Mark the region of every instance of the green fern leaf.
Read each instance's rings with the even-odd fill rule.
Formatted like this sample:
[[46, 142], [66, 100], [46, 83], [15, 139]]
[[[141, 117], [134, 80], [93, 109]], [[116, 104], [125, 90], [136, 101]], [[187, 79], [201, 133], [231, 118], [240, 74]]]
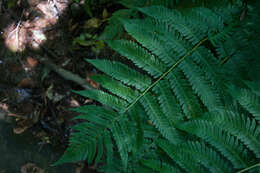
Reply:
[[[96, 151], [100, 156], [102, 151], [98, 151], [97, 144], [103, 143], [103, 138], [105, 134], [104, 130], [105, 131], [109, 126], [114, 119], [118, 117], [118, 116], [115, 112], [107, 110], [101, 107], [95, 106], [87, 106], [83, 108], [82, 107], [78, 108], [73, 109], [83, 114], [75, 118], [78, 119], [85, 119], [90, 122], [79, 123], [71, 128], [76, 131], [71, 135], [69, 147], [67, 149], [64, 154], [55, 164], [56, 165], [69, 162], [74, 162], [84, 160], [87, 156], [89, 164], [95, 159]], [[95, 121], [97, 117], [99, 114], [99, 121]], [[104, 145], [112, 145], [107, 143]]]
[[168, 119], [173, 125], [182, 121], [183, 121], [184, 117], [184, 116], [182, 113], [181, 108], [175, 97], [171, 91], [171, 86], [170, 86], [168, 81], [166, 80], [161, 80], [153, 90], [158, 94], [158, 100], [160, 104], [160, 106], [163, 112], [167, 117]]
[[122, 161], [122, 163], [125, 171], [127, 169], [128, 155], [128, 147], [125, 142], [124, 140], [124, 136], [122, 134], [122, 130], [119, 124], [117, 123], [119, 122], [114, 122], [111, 127], [111, 130], [115, 140], [117, 144], [118, 150], [120, 154]]
[[249, 112], [253, 115], [258, 122], [260, 122], [260, 104], [259, 97], [253, 93], [246, 89], [238, 89], [233, 87], [229, 87], [229, 90], [232, 96]]
[[220, 112], [210, 113], [206, 114], [205, 118], [209, 121], [215, 124], [220, 128], [230, 133], [235, 136], [243, 142], [250, 150], [254, 152], [257, 158], [259, 158], [260, 156], [260, 141], [259, 136], [260, 138], [260, 132], [259, 127], [254, 119], [251, 120], [250, 118], [240, 114], [232, 112], [233, 111], [220, 110]]
[[175, 143], [176, 144], [181, 142], [182, 140], [182, 139], [178, 131], [174, 128], [172, 124], [170, 124], [165, 115], [161, 112], [160, 108], [154, 99], [151, 95], [147, 94], [142, 98], [141, 102], [143, 105], [149, 116], [156, 127], [160, 131], [163, 136], [173, 143]]
[[140, 68], [145, 70], [154, 77], [156, 78], [160, 76], [166, 69], [164, 65], [156, 58], [143, 48], [137, 45], [136, 43], [124, 40], [119, 40], [115, 41], [111, 41], [107, 42], [111, 48], [112, 48], [123, 56], [129, 59], [134, 63]]
[[193, 120], [191, 121], [179, 126], [181, 129], [189, 133], [196, 135], [206, 141], [213, 146], [217, 148], [227, 159], [231, 161], [235, 168], [245, 168], [249, 166], [252, 161], [249, 160], [248, 155], [249, 152], [247, 150], [240, 142], [240, 141], [233, 136], [226, 132], [223, 132], [220, 128], [216, 126], [212, 123], [207, 121], [199, 120]]
[[85, 91], [87, 90], [77, 91], [73, 91], [76, 93], [82, 96], [83, 96], [99, 101], [99, 102], [109, 106], [117, 110], [121, 110], [122, 108], [126, 107], [127, 103], [127, 102], [121, 99], [111, 95], [99, 90], [93, 89], [94, 90]]
[[259, 91], [260, 82], [256, 82], [244, 81], [244, 82], [251, 90], [253, 92], [259, 97], [260, 95], [260, 89]]
[[162, 163], [161, 161], [157, 160], [143, 160], [142, 163], [144, 165], [147, 167], [151, 168], [152, 170], [159, 171], [161, 173], [181, 173], [181, 171], [176, 167], [170, 166], [170, 165], [166, 163]]
[[146, 88], [151, 84], [151, 79], [148, 77], [138, 72], [119, 62], [104, 60], [100, 60], [96, 59], [94, 60], [87, 60], [88, 62], [92, 64], [97, 68], [114, 78], [128, 85], [133, 86], [142, 91]]
[[101, 84], [101, 86], [109, 91], [115, 95], [116, 95], [125, 100], [129, 102], [131, 102], [138, 96], [138, 92], [133, 90], [131, 88], [124, 85], [118, 81], [115, 80], [105, 75], [94, 75], [90, 77], [92, 80], [100, 84]]
[[[83, 106], [71, 109], [81, 114], [73, 119], [81, 122], [72, 127], [73, 132], [70, 138], [70, 144], [64, 155], [56, 164], [83, 160], [87, 159], [88, 163], [96, 165], [100, 172], [130, 172], [189, 172], [193, 173], [214, 172], [233, 172], [237, 169], [245, 168], [256, 163], [260, 156], [259, 101], [257, 89], [248, 84], [248, 89], [238, 89], [237, 85], [246, 87], [247, 83], [243, 83], [244, 79], [253, 81], [252, 74], [257, 69], [257, 65], [250, 69], [250, 73], [246, 75], [250, 63], [257, 63], [254, 57], [250, 59], [252, 51], [248, 45], [245, 52], [242, 47], [259, 35], [251, 31], [248, 22], [237, 21], [241, 12], [226, 3], [215, 2], [217, 8], [207, 8], [198, 1], [194, 8], [193, 4], [185, 4], [189, 7], [181, 10], [164, 8], [170, 1], [159, 2], [154, 0], [146, 1], [141, 0], [136, 4], [129, 4], [133, 9], [127, 11], [128, 16], [116, 18], [120, 27], [124, 26], [128, 40], [114, 40], [114, 36], [107, 42], [109, 46], [130, 61], [116, 61], [96, 59], [86, 60], [105, 74], [92, 76], [91, 79], [100, 84], [100, 90], [76, 91], [75, 93], [99, 102], [104, 106]], [[159, 4], [164, 6], [149, 6], [149, 5]], [[142, 9], [134, 7], [148, 6]], [[259, 51], [255, 50], [255, 57]], [[131, 20], [130, 18], [142, 18]], [[256, 41], [254, 47], [259, 43]], [[214, 4], [208, 2], [204, 4]]]
[[205, 169], [203, 169], [203, 167], [197, 163], [188, 155], [182, 150], [179, 149], [182, 147], [176, 147], [167, 142], [168, 141], [163, 140], [159, 140], [158, 143], [159, 146], [165, 151], [168, 156], [182, 168], [186, 171], [188, 172], [195, 173], [199, 172], [202, 173], [206, 173]]
[[[151, 6], [153, 7], [139, 8], [138, 10], [145, 14], [158, 20], [167, 22], [169, 25], [169, 26], [173, 28], [177, 31], [194, 45], [198, 43], [201, 39], [202, 39], [207, 35], [200, 32], [203, 31], [197, 28], [199, 27], [193, 27], [196, 25], [190, 25], [191, 23], [186, 22], [186, 18], [181, 15], [177, 10], [170, 10], [164, 7], [160, 6]], [[203, 23], [200, 24], [203, 25]]]
[[170, 73], [168, 77], [173, 91], [176, 96], [182, 107], [183, 111], [188, 118], [195, 117], [200, 115], [202, 111], [197, 98], [192, 91], [189, 85], [182, 75], [181, 76], [180, 72], [175, 71], [175, 72]]
[[[209, 169], [209, 171], [214, 173], [217, 172], [223, 172], [223, 173], [227, 172], [231, 172], [231, 169], [228, 163], [223, 160], [215, 151], [205, 145], [204, 143], [200, 142], [188, 142], [184, 144], [178, 145], [170, 145], [164, 142], [160, 142], [159, 144], [162, 149], [166, 151], [173, 160], [178, 157], [183, 159], [183, 163], [187, 160], [184, 161], [185, 156], [189, 158], [191, 162], [189, 163], [197, 163], [201, 164], [207, 168]], [[170, 150], [169, 146], [170, 147], [172, 148]], [[192, 171], [190, 172], [194, 172], [196, 171]]]

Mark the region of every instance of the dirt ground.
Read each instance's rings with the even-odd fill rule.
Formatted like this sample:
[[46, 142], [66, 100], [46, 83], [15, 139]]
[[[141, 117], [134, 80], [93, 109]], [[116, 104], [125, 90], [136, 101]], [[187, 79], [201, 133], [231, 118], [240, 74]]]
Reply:
[[[106, 47], [103, 42], [97, 39], [104, 28], [106, 20], [111, 14], [106, 8], [111, 4], [107, 3], [93, 8], [93, 16], [91, 17], [86, 13], [80, 5], [68, 0], [19, 0], [10, 2], [3, 0], [0, 4], [0, 29], [1, 33], [0, 48], [0, 112], [0, 120], [11, 122], [15, 124], [13, 128], [13, 133], [18, 135], [29, 132], [44, 144], [63, 147], [65, 150], [71, 130], [70, 127], [77, 122], [70, 120], [77, 115], [68, 108], [89, 104], [93, 104], [92, 100], [80, 97], [72, 92], [72, 90], [78, 90], [90, 87], [98, 89], [98, 85], [89, 79], [88, 77], [98, 72], [84, 61], [84, 58], [92, 58], [112, 56], [111, 50]], [[81, 42], [82, 33], [85, 33], [86, 42]], [[87, 169], [88, 166], [83, 164], [79, 170]]]

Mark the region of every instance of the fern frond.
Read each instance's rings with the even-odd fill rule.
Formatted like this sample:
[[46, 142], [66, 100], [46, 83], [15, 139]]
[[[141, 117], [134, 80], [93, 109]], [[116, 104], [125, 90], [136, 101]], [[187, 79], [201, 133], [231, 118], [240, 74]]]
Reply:
[[179, 133], [169, 121], [165, 115], [161, 111], [159, 106], [154, 99], [150, 94], [146, 94], [141, 100], [141, 102], [147, 113], [151, 119], [156, 128], [160, 131], [162, 135], [170, 141], [175, 144], [179, 143], [182, 141], [181, 137]]
[[132, 109], [128, 112], [133, 116], [131, 117], [135, 123], [135, 125], [136, 133], [135, 131], [136, 136], [134, 137], [135, 143], [133, 143], [133, 152], [136, 153], [140, 151], [143, 145], [145, 140], [144, 133], [144, 129], [143, 118], [145, 118], [139, 115], [145, 115], [143, 108], [138, 104], [136, 107], [136, 109]]
[[[167, 63], [170, 61], [172, 62], [169, 64], [174, 64], [176, 61], [170, 54], [169, 50], [164, 50], [168, 48], [162, 48], [158, 47], [160, 42], [165, 44], [167, 45], [176, 52], [176, 57], [180, 57], [184, 55], [190, 50], [186, 47], [184, 42], [178, 38], [174, 37], [169, 37], [172, 39], [165, 39], [172, 35], [169, 31], [167, 31], [168, 26], [166, 25], [162, 26], [158, 26], [158, 28], [154, 27], [153, 28], [160, 30], [158, 34], [155, 33], [152, 39], [159, 41], [152, 43], [153, 44], [158, 44], [153, 46], [149, 42], [149, 47], [147, 40], [149, 35], [144, 32], [148, 30], [143, 29], [142, 26], [147, 26], [151, 25], [151, 21], [147, 21], [147, 23], [140, 24], [136, 21], [134, 25], [132, 24], [125, 24], [126, 30], [137, 39], [140, 43], [149, 48], [159, 57]], [[195, 91], [201, 98], [204, 104], [210, 109], [212, 109], [212, 105], [221, 105], [219, 96], [216, 90], [212, 90], [213, 86], [203, 77], [204, 75], [198, 67], [188, 58], [182, 62], [179, 66], [185, 74], [191, 83]], [[202, 61], [205, 65], [210, 65], [206, 60]], [[162, 34], [160, 33], [163, 31], [162, 27], [166, 31]], [[212, 95], [203, 95], [206, 93], [210, 93]]]
[[200, 97], [204, 105], [210, 110], [212, 110], [216, 108], [217, 107], [221, 107], [221, 102], [219, 94], [217, 92], [210, 83], [207, 79], [203, 78], [203, 74], [198, 66], [196, 66], [190, 59], [186, 59], [186, 61], [180, 64], [180, 67], [189, 80], [194, 90]]
[[186, 171], [188, 172], [195, 173], [199, 172], [202, 173], [206, 173], [205, 169], [203, 169], [203, 167], [194, 161], [191, 156], [186, 153], [182, 150], [179, 149], [182, 147], [177, 147], [171, 144], [164, 140], [160, 140], [157, 142], [159, 146], [173, 161]]
[[115, 122], [111, 124], [111, 130], [115, 140], [117, 144], [118, 150], [121, 157], [124, 168], [125, 171], [127, 169], [128, 155], [128, 148], [127, 144], [124, 140], [124, 136], [123, 136], [122, 132], [126, 132], [121, 130], [124, 130], [122, 129], [120, 124], [117, 123], [119, 122]]
[[245, 84], [249, 87], [251, 91], [259, 97], [260, 95], [260, 89], [259, 91], [260, 82], [258, 81], [259, 82], [256, 81], [252, 82], [248, 81], [244, 81]]
[[[76, 132], [72, 134], [70, 138], [70, 142], [69, 146], [62, 157], [54, 164], [57, 165], [63, 163], [80, 161], [88, 157], [88, 162], [91, 163], [94, 159], [97, 152], [100, 158], [103, 153], [97, 149], [101, 149], [101, 144], [105, 145], [111, 145], [111, 143], [103, 143], [103, 138], [109, 138], [110, 133], [104, 133], [114, 119], [118, 117], [116, 113], [97, 106], [86, 106], [84, 110], [83, 108], [77, 109], [73, 109], [83, 114], [75, 119], [85, 119], [90, 122], [81, 123], [72, 127], [72, 128]], [[99, 122], [94, 120], [99, 119]], [[107, 134], [109, 136], [103, 136]], [[99, 146], [96, 145], [99, 144]]]
[[138, 165], [134, 170], [134, 172], [139, 173], [156, 173], [156, 171], [154, 171], [144, 166]]
[[106, 165], [109, 167], [114, 167], [110, 165], [113, 165], [114, 159], [113, 161], [114, 157], [114, 152], [113, 145], [114, 147], [111, 136], [108, 131], [105, 131], [104, 140], [105, 145], [106, 143], [105, 147], [106, 155]]
[[184, 14], [186, 16], [188, 16], [186, 20], [188, 22], [194, 24], [192, 25], [197, 25], [203, 33], [209, 33], [222, 30], [224, 27], [224, 22], [221, 16], [217, 15], [215, 12], [208, 8], [198, 7], [194, 8], [190, 9], [192, 10], [186, 10]]
[[[212, 109], [212, 105], [221, 105], [219, 96], [215, 90], [212, 90], [212, 86], [208, 81], [203, 78], [203, 74], [199, 68], [188, 58], [180, 64], [180, 67], [183, 71], [191, 83], [193, 87], [197, 94], [198, 93], [202, 100], [205, 105], [210, 109]], [[125, 24], [126, 29], [131, 35], [136, 36], [138, 41], [145, 46], [147, 46], [148, 42], [145, 40], [148, 40], [148, 34], [145, 33], [141, 26], [143, 26], [136, 23], [136, 21], [134, 25], [130, 24]], [[160, 42], [165, 41], [164, 45], [165, 44], [168, 44], [169, 47], [174, 49], [177, 53], [178, 56], [185, 55], [189, 50], [182, 44], [181, 40], [178, 40], [178, 38], [171, 37], [171, 39], [166, 40], [168, 41], [163, 40]], [[149, 43], [148, 49], [149, 48], [159, 57], [167, 63], [167, 62], [171, 61], [170, 65], [176, 62], [173, 57], [169, 56], [170, 52], [168, 54], [164, 47], [163, 49], [157, 46], [159, 46], [159, 42], [157, 43], [155, 42], [151, 44], [158, 44], [153, 46]], [[159, 34], [158, 32], [158, 37], [162, 38], [163, 37], [164, 39], [170, 37], [165, 35], [166, 36]], [[148, 20], [146, 25], [145, 23], [144, 26], [149, 26], [149, 22]], [[154, 40], [160, 39], [155, 37], [157, 37], [157, 36], [154, 36]], [[203, 95], [206, 93], [210, 93], [212, 95]], [[167, 28], [167, 25], [164, 27]], [[202, 62], [206, 62], [208, 61], [204, 61]], [[162, 28], [161, 26], [158, 27]], [[195, 71], [190, 71], [193, 70]], [[204, 92], [207, 91], [209, 92]]]
[[77, 91], [73, 91], [76, 93], [82, 96], [83, 96], [99, 101], [99, 102], [109, 106], [117, 110], [121, 110], [123, 108], [127, 105], [127, 102], [117, 97], [111, 95], [100, 90], [92, 89], [94, 90], [85, 91], [87, 90]]
[[[192, 172], [196, 173], [211, 172], [233, 172], [239, 168], [244, 168], [255, 163], [260, 156], [259, 101], [258, 95], [247, 89], [227, 90], [231, 85], [246, 86], [240, 81], [249, 80], [253, 81], [249, 75], [240, 76], [244, 71], [239, 67], [248, 67], [249, 62], [259, 62], [257, 61], [249, 61], [252, 51], [239, 51], [241, 45], [248, 43], [252, 36], [249, 30], [243, 29], [244, 34], [235, 29], [242, 27], [239, 25], [235, 26], [238, 16], [234, 17], [235, 11], [228, 11], [230, 7], [223, 5], [216, 8], [193, 7], [182, 10], [173, 10], [160, 6], [151, 6], [143, 8], [132, 8], [136, 15], [140, 15], [143, 19], [126, 20], [122, 18], [118, 19], [130, 36], [130, 40], [107, 41], [108, 45], [114, 50], [131, 61], [129, 65], [125, 62], [98, 59], [86, 60], [105, 74], [90, 77], [101, 85], [100, 90], [78, 91], [76, 93], [99, 102], [106, 107], [96, 106], [83, 106], [72, 110], [82, 113], [74, 119], [80, 119], [81, 123], [74, 126], [68, 149], [58, 163], [62, 163], [87, 159], [89, 163], [94, 163], [104, 172], [138, 172], [142, 171], [151, 172]], [[138, 3], [147, 2], [143, 5], [162, 3], [151, 1], [138, 1]], [[231, 105], [234, 101], [233, 97], [237, 100], [235, 110]], [[226, 63], [222, 62], [230, 57], [233, 58]], [[233, 66], [237, 64], [242, 64], [237, 68]], [[245, 35], [248, 39], [242, 39]], [[149, 159], [142, 163], [143, 159]], [[239, 76], [235, 77], [237, 71]]]
[[164, 65], [156, 58], [143, 48], [133, 42], [124, 40], [118, 40], [116, 41], [111, 41], [107, 42], [109, 46], [119, 53], [123, 56], [129, 59], [134, 63], [140, 68], [143, 69], [153, 76], [155, 78], [159, 77], [166, 69]]
[[109, 91], [115, 95], [119, 96], [119, 97], [124, 99], [125, 100], [129, 102], [131, 102], [138, 96], [138, 92], [133, 90], [133, 89], [124, 85], [118, 81], [115, 80], [105, 75], [94, 75], [90, 77], [91, 79], [92, 80], [100, 84], [101, 86]]
[[[134, 37], [142, 46], [146, 48], [159, 58], [169, 67], [173, 64], [171, 56], [172, 56], [171, 52], [169, 51], [169, 47], [164, 46], [164, 42], [160, 41], [157, 37], [157, 33], [158, 35], [159, 33], [164, 35], [165, 34], [161, 32], [163, 28], [168, 27], [162, 22], [149, 19], [146, 19], [146, 20], [139, 21], [141, 20], [128, 21], [124, 21], [124, 26], [128, 33]], [[181, 54], [185, 56], [185, 53]]]
[[[184, 144], [178, 145], [173, 145], [162, 142], [159, 143], [160, 147], [167, 152], [168, 151], [167, 155], [168, 154], [174, 161], [177, 157], [181, 158], [185, 158], [185, 156], [189, 158], [190, 160], [191, 158], [190, 163], [196, 163], [201, 164], [206, 167], [209, 171], [214, 173], [216, 172], [220, 172], [224, 173], [227, 172], [231, 172], [231, 169], [229, 164], [220, 157], [218, 153], [217, 153], [212, 149], [208, 147], [202, 142], [201, 141], [199, 142], [188, 142]], [[184, 159], [183, 162], [185, 162]], [[190, 171], [193, 172], [195, 171]]]
[[231, 161], [231, 162], [235, 168], [244, 168], [250, 165], [253, 161], [248, 158], [248, 153], [249, 153], [246, 148], [242, 145], [240, 141], [233, 136], [226, 132], [223, 132], [220, 128], [216, 126], [212, 123], [207, 121], [199, 120], [193, 120], [191, 121], [186, 123], [182, 125], [179, 128], [187, 132], [195, 135], [201, 138], [206, 141], [213, 146], [217, 148], [217, 150], [221, 152], [227, 159]]
[[167, 117], [170, 122], [172, 122], [172, 124], [178, 123], [184, 119], [184, 114], [183, 116], [181, 108], [180, 106], [176, 99], [171, 90], [171, 86], [170, 86], [168, 81], [167, 80], [163, 80], [159, 82], [153, 89], [156, 93], [158, 96], [158, 100], [160, 104], [160, 106], [163, 112]]
[[[195, 25], [192, 25], [192, 23], [187, 22], [185, 17], [184, 17], [176, 10], [170, 10], [164, 7], [160, 6], [150, 6], [152, 7], [140, 8], [138, 10], [145, 14], [156, 19], [160, 21], [164, 21], [164, 22], [168, 23], [169, 27], [177, 31], [186, 39], [193, 45], [197, 44], [198, 42], [206, 36], [206, 33], [203, 33], [202, 30]], [[201, 23], [201, 25], [205, 25], [206, 26], [205, 24]]]
[[188, 142], [186, 146], [185, 144], [183, 147], [183, 151], [184, 150], [190, 154], [193, 159], [200, 163], [204, 166], [210, 170], [210, 172], [223, 172], [223, 173], [227, 172], [231, 172], [232, 169], [231, 169], [229, 164], [222, 158], [221, 158], [219, 154], [212, 149], [206, 146], [205, 143], [201, 142]]
[[211, 34], [209, 37], [209, 39], [213, 46], [218, 46], [216, 45], [221, 44], [221, 42], [223, 42], [229, 38], [231, 38], [231, 37], [235, 30], [234, 28], [235, 24], [229, 24], [228, 27], [226, 27], [222, 30], [217, 33]]
[[177, 71], [170, 73], [169, 76], [168, 76], [171, 87], [183, 110], [183, 111], [188, 118], [195, 117], [201, 114], [202, 111], [197, 97], [194, 94], [191, 89], [191, 88], [180, 72]]
[[231, 94], [245, 109], [253, 115], [258, 122], [260, 122], [260, 101], [258, 96], [251, 92], [247, 89], [240, 89], [233, 87], [229, 87], [229, 90]]
[[144, 165], [149, 168], [150, 168], [155, 171], [159, 171], [161, 173], [181, 173], [181, 171], [176, 167], [174, 167], [164, 162], [157, 160], [143, 160], [142, 163]]
[[205, 47], [201, 46], [192, 54], [192, 58], [201, 68], [207, 78], [216, 88], [220, 88], [223, 87], [223, 82], [224, 78], [222, 77], [222, 73], [216, 68], [220, 63], [214, 55], [208, 50]]
[[133, 86], [142, 91], [146, 88], [151, 84], [151, 79], [148, 77], [138, 72], [119, 62], [114, 61], [102, 60], [94, 59], [96, 60], [90, 60], [89, 58], [88, 62], [92, 64], [97, 68], [114, 78], [128, 85]]
[[219, 112], [209, 113], [205, 114], [207, 115], [202, 118], [206, 118], [208, 122], [209, 121], [215, 124], [220, 128], [228, 132], [242, 141], [251, 151], [255, 153], [256, 157], [259, 158], [260, 156], [260, 131], [259, 127], [254, 119], [250, 119], [250, 118], [242, 114], [232, 112], [232, 111], [219, 110]]

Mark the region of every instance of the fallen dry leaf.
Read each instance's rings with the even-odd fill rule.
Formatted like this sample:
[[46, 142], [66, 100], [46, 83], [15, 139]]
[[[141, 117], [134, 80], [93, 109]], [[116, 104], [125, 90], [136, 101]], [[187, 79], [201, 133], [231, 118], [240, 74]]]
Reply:
[[101, 86], [96, 82], [95, 82], [89, 78], [93, 75], [94, 75], [96, 74], [88, 73], [87, 71], [86, 75], [86, 79], [90, 84], [93, 88], [97, 89]]
[[38, 62], [37, 60], [31, 57], [27, 57], [26, 61], [27, 61], [28, 66], [31, 68], [33, 68], [37, 66]]
[[70, 106], [73, 107], [79, 107], [80, 105], [78, 101], [72, 98], [72, 100], [70, 100]]
[[9, 112], [8, 105], [4, 103], [0, 103], [0, 108], [7, 112]]
[[22, 173], [44, 173], [44, 170], [43, 169], [38, 167], [36, 164], [32, 163], [28, 163], [24, 165], [23, 165], [20, 170], [21, 172]]
[[75, 169], [75, 173], [82, 173], [83, 167], [84, 169], [84, 164], [82, 163], [80, 163], [78, 167]]
[[26, 127], [16, 127], [13, 129], [13, 133], [16, 134], [21, 134], [26, 131], [29, 127], [28, 126]]
[[17, 124], [15, 128], [13, 128], [13, 133], [17, 134], [21, 134], [31, 127], [33, 126], [32, 120], [30, 119], [24, 119], [16, 118]]
[[86, 99], [84, 102], [84, 104], [92, 103], [94, 101], [91, 99]]
[[23, 88], [33, 88], [35, 86], [35, 82], [30, 78], [26, 78], [22, 79], [22, 80], [18, 85], [18, 87]]

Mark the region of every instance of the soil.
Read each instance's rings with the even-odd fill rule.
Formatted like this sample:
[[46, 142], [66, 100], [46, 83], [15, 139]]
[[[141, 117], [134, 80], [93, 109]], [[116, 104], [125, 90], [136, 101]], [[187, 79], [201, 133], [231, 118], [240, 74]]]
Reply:
[[[10, 122], [10, 116], [14, 125], [12, 128], [14, 134], [18, 135], [29, 132], [34, 138], [54, 147], [58, 146], [64, 150], [66, 148], [71, 131], [70, 126], [78, 122], [70, 120], [77, 115], [73, 112], [69, 111], [69, 107], [75, 107], [87, 104], [93, 104], [93, 101], [74, 94], [71, 90], [80, 90], [89, 87], [98, 88], [97, 84], [90, 81], [89, 76], [97, 72], [92, 67], [83, 60], [87, 58], [107, 57], [112, 56], [113, 52], [104, 45], [101, 48], [94, 44], [88, 46], [84, 46], [74, 43], [76, 38], [82, 33], [86, 33], [97, 36], [101, 34], [104, 27], [104, 23], [99, 23], [97, 27], [90, 23], [88, 27], [82, 27], [87, 20], [94, 19], [99, 22], [112, 14], [106, 8], [112, 4], [108, 3], [92, 7], [92, 18], [85, 12], [83, 7], [69, 0], [14, 0], [15, 4], [11, 4], [4, 0], [0, 4], [0, 29], [1, 33], [0, 48], [0, 111], [5, 112], [4, 116], [0, 116], [0, 121], [4, 120]], [[91, 165], [85, 165], [81, 166], [82, 172], [86, 172]], [[106, 16], [104, 16], [104, 10], [106, 10]], [[71, 80], [74, 76], [77, 80]]]

